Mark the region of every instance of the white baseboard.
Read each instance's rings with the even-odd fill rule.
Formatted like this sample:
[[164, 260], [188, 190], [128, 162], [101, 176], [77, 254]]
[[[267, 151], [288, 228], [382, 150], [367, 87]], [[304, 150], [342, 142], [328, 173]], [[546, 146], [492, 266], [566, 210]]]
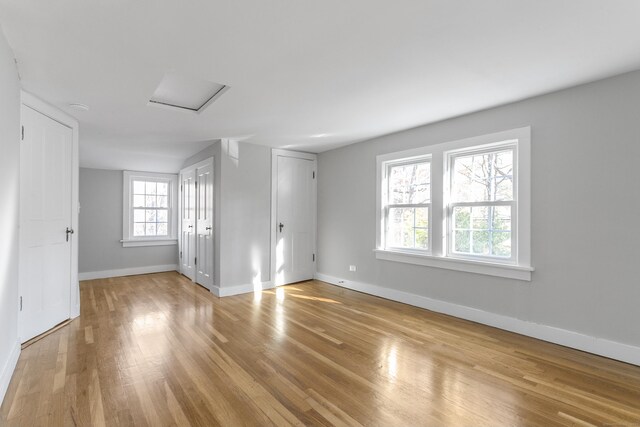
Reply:
[[1, 405], [5, 396], [18, 361], [21, 349], [20, 343], [17, 340], [12, 349], [8, 359], [0, 373], [0, 405]]
[[140, 267], [120, 269], [101, 271], [79, 273], [79, 281], [117, 277], [135, 275], [154, 273], [170, 271], [178, 271], [178, 264], [170, 264], [168, 265], [160, 265]]
[[[210, 291], [219, 297], [224, 297], [254, 292], [256, 287], [252, 284], [246, 284], [244, 285], [240, 285], [225, 287], [214, 286]], [[274, 287], [273, 283], [269, 281], [267, 282], [263, 282], [259, 285], [262, 290], [270, 289]]]
[[375, 285], [347, 280], [316, 272], [315, 278], [331, 284], [414, 306], [487, 325], [550, 342], [640, 366], [640, 347], [634, 346], [587, 335], [572, 331], [501, 315], [469, 307]]

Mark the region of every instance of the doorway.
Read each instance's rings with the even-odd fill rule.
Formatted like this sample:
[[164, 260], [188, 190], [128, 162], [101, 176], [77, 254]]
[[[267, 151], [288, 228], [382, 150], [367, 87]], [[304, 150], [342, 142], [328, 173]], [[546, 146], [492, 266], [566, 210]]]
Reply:
[[315, 154], [304, 153], [292, 151], [273, 149], [272, 154], [272, 243], [271, 255], [272, 263], [272, 279], [276, 286], [313, 279], [315, 272], [316, 254], [316, 188], [317, 160]]
[[214, 272], [214, 174], [213, 157], [201, 162], [180, 170], [180, 238], [179, 242], [180, 272], [187, 277], [211, 291], [214, 284], [213, 276]]
[[28, 94], [23, 93], [21, 111], [22, 130], [20, 152], [20, 276], [19, 280], [20, 300], [20, 310], [19, 333], [21, 342], [25, 342], [66, 320], [79, 315], [79, 293], [77, 278], [77, 240], [75, 234], [77, 227], [77, 122], [59, 111]]

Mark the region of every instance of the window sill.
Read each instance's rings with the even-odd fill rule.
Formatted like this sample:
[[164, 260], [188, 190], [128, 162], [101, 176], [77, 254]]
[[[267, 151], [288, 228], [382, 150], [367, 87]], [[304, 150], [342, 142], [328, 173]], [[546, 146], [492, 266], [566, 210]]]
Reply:
[[177, 245], [178, 243], [177, 239], [149, 239], [145, 240], [139, 239], [141, 240], [121, 240], [122, 246], [125, 247], [137, 247], [154, 246], [158, 246]]
[[417, 254], [398, 251], [375, 249], [376, 259], [426, 266], [494, 276], [508, 278], [525, 281], [531, 281], [531, 272], [535, 269], [527, 266], [508, 265], [488, 262], [458, 259], [429, 255]]

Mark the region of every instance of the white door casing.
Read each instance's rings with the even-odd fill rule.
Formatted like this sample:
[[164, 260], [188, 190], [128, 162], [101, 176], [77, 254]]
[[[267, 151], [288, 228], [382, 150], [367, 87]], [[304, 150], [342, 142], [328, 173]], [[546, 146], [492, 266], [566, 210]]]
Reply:
[[72, 255], [76, 238], [73, 234], [73, 165], [74, 138], [73, 129], [23, 104], [21, 110], [24, 135], [20, 150], [20, 190], [20, 293], [22, 301], [22, 311], [20, 319], [20, 336], [22, 343], [42, 333], [72, 316], [71, 302], [73, 297], [72, 274]]
[[196, 212], [196, 190], [195, 185], [196, 179], [195, 170], [188, 170], [180, 173], [180, 251], [180, 272], [191, 280], [195, 280], [195, 264], [196, 252], [195, 231], [196, 222], [195, 218]]
[[214, 185], [213, 162], [209, 161], [206, 165], [196, 168], [197, 196], [196, 233], [197, 258], [196, 267], [196, 282], [211, 290], [213, 286], [214, 246], [213, 214], [214, 210]]
[[315, 272], [316, 218], [316, 157], [312, 154], [294, 152], [283, 150], [273, 150], [272, 171], [273, 187], [272, 194], [274, 210], [274, 220], [272, 234], [272, 273], [275, 286], [312, 279]]

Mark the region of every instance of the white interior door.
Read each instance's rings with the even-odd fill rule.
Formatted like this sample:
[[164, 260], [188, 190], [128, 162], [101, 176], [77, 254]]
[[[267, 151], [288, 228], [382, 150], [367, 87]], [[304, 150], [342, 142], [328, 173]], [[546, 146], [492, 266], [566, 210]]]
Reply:
[[196, 214], [196, 189], [195, 187], [196, 177], [194, 169], [180, 173], [181, 196], [180, 194], [180, 218], [181, 222], [180, 233], [180, 272], [192, 280], [195, 280], [195, 268], [196, 246], [195, 238]]
[[210, 290], [213, 286], [214, 253], [213, 207], [214, 201], [213, 165], [211, 161], [208, 165], [196, 168], [197, 191], [196, 238], [197, 253], [196, 270], [196, 282]]
[[275, 282], [279, 285], [312, 279], [314, 274], [315, 262], [315, 160], [278, 155], [276, 163], [277, 171], [276, 219]]
[[70, 317], [71, 301], [71, 266], [73, 237], [72, 222], [72, 159], [73, 133], [72, 129], [24, 105], [21, 110], [24, 133], [20, 151], [20, 186], [21, 190], [20, 205], [21, 212], [20, 237], [20, 292], [22, 300], [22, 309], [20, 325], [20, 338], [24, 342], [42, 333]]

